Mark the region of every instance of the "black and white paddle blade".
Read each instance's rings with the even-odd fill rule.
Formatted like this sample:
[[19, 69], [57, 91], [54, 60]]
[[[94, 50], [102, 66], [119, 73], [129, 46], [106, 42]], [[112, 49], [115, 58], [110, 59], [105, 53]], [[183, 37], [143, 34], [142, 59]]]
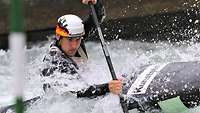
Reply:
[[[15, 104], [11, 104], [13, 105], [9, 105], [5, 107], [0, 108], [0, 113], [8, 113], [6, 112], [10, 110], [13, 111], [15, 110]], [[35, 97], [31, 99], [27, 100], [23, 102], [25, 107], [26, 107], [38, 100], [42, 98], [40, 96], [36, 96], [38, 97]]]

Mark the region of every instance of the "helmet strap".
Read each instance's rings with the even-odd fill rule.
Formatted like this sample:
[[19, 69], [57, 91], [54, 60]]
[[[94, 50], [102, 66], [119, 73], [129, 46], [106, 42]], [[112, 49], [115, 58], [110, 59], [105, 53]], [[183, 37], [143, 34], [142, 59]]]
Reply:
[[59, 47], [61, 44], [61, 38], [58, 42]]
[[62, 36], [58, 35], [56, 35], [56, 38], [58, 43], [57, 43], [60, 47], [61, 43]]

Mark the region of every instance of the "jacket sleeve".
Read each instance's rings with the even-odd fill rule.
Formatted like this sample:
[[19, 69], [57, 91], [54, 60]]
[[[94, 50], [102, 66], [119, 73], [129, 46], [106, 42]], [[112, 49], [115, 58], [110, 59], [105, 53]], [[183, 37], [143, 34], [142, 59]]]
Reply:
[[[97, 2], [94, 6], [97, 16], [99, 22], [102, 23], [105, 17], [106, 17], [104, 5], [103, 7], [103, 0], [97, 0]], [[91, 34], [92, 31], [96, 28], [95, 25], [94, 21], [93, 20], [92, 13], [89, 14], [91, 15], [87, 16], [89, 17], [85, 19], [83, 23], [84, 23], [85, 35], [86, 37]]]
[[104, 83], [106, 84], [95, 85], [91, 86], [88, 88], [77, 92], [77, 96], [78, 98], [83, 97], [94, 98], [98, 96], [104, 95], [108, 92], [111, 92], [109, 90], [108, 83]]

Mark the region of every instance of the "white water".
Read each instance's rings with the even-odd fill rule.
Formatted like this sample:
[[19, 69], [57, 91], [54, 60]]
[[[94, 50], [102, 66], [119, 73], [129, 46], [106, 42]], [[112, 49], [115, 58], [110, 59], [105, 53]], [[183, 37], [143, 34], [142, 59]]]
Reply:
[[[145, 43], [130, 41], [112, 41], [109, 45], [109, 49], [112, 61], [117, 75], [120, 75], [124, 73], [128, 74], [140, 69], [140, 67], [145, 65], [152, 64], [169, 62], [180, 61], [193, 61], [200, 60], [200, 43], [196, 43], [182, 44], [178, 43], [172, 44], [167, 42], [153, 43]], [[46, 95], [44, 99], [31, 107], [26, 111], [29, 113], [121, 113], [119, 101], [117, 97], [110, 94], [106, 96], [95, 99], [83, 99], [85, 98], [78, 99], [71, 94], [67, 94], [61, 97], [57, 96], [50, 95]], [[110, 80], [111, 78], [101, 47], [99, 43], [87, 42], [86, 45], [87, 51], [88, 49], [89, 60], [82, 73], [85, 80], [91, 84], [95, 84], [104, 83]], [[48, 51], [48, 43], [41, 47], [38, 44], [31, 49], [27, 49], [26, 52], [28, 58], [26, 70], [27, 70], [26, 74], [25, 97], [33, 97], [42, 94], [42, 86], [39, 69], [41, 66], [42, 59], [44, 55], [44, 53]], [[9, 51], [7, 52], [0, 50], [0, 106], [5, 103], [12, 98], [12, 94], [14, 87], [12, 81], [13, 77], [10, 73], [12, 70], [9, 65], [10, 61], [9, 55]], [[190, 109], [190, 113], [196, 113], [200, 112], [200, 108]], [[137, 111], [133, 110], [132, 113], [137, 113]], [[78, 85], [77, 83], [73, 85]]]

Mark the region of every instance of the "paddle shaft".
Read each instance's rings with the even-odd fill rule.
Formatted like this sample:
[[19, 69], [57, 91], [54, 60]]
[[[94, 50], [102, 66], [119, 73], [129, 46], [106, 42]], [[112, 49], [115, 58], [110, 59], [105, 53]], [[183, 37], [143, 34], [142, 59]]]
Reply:
[[104, 55], [106, 59], [109, 69], [111, 73], [112, 77], [113, 80], [117, 80], [117, 78], [114, 70], [110, 56], [106, 45], [105, 40], [104, 40], [102, 31], [99, 23], [97, 17], [97, 16], [93, 5], [90, 1], [89, 4], [92, 10], [92, 13], [93, 19], [97, 28], [100, 40], [101, 40], [101, 45], [103, 49]]
[[[113, 67], [112, 62], [110, 57], [109, 52], [107, 48], [107, 46], [105, 42], [101, 28], [97, 18], [97, 15], [93, 4], [92, 3], [92, 2], [87, 3], [90, 5], [92, 12], [93, 19], [97, 28], [99, 36], [101, 43], [101, 44], [103, 51], [105, 57], [111, 74], [113, 80], [117, 80], [116, 74]], [[120, 96], [120, 102], [124, 113], [128, 113], [127, 103], [126, 102], [122, 96]]]

